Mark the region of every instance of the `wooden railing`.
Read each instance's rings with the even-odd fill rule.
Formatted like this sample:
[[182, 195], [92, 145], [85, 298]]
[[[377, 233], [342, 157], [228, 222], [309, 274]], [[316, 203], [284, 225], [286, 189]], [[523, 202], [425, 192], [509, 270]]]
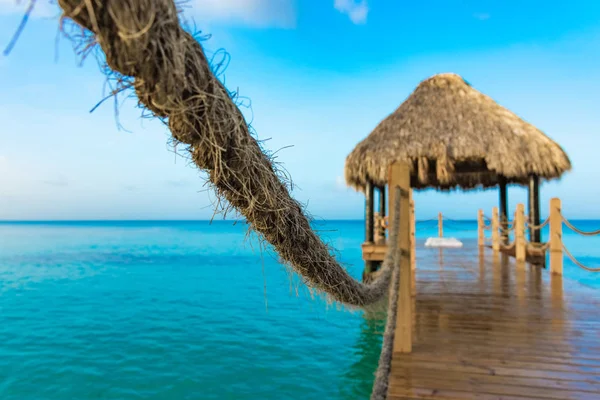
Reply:
[[[546, 255], [549, 250], [549, 261], [551, 274], [563, 275], [563, 267], [565, 254], [576, 265], [583, 269], [593, 272], [600, 272], [600, 268], [592, 268], [584, 265], [578, 261], [565, 246], [563, 240], [563, 224], [578, 234], [585, 236], [595, 236], [600, 235], [600, 230], [588, 232], [583, 231], [575, 227], [562, 213], [560, 198], [551, 198], [549, 206], [549, 217], [539, 225], [534, 225], [524, 212], [525, 208], [523, 204], [518, 204], [512, 221], [500, 221], [498, 207], [493, 207], [491, 219], [485, 216], [483, 210], [478, 210], [478, 246], [483, 247], [490, 244], [494, 251], [502, 251], [512, 253], [517, 261], [522, 262], [526, 261], [530, 255], [541, 257], [545, 260]], [[549, 241], [542, 243], [527, 241], [525, 233], [528, 228], [532, 232], [542, 230], [547, 225], [549, 225]], [[510, 232], [513, 232], [513, 241], [509, 242]], [[486, 237], [485, 231], [491, 231], [490, 238]]]

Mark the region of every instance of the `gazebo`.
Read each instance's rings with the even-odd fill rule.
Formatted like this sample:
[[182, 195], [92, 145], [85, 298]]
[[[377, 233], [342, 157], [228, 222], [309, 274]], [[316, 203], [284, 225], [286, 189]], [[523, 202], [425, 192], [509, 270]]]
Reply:
[[[368, 137], [361, 141], [347, 157], [345, 165], [345, 178], [348, 185], [366, 194], [366, 243], [374, 242], [374, 192], [376, 188], [380, 192], [379, 213], [385, 217], [385, 189], [387, 182], [389, 166], [396, 161], [406, 163], [411, 167], [410, 184], [413, 189], [435, 188], [444, 191], [456, 189], [469, 190], [499, 187], [499, 208], [501, 221], [507, 221], [507, 185], [516, 184], [528, 186], [529, 194], [529, 217], [532, 224], [539, 225], [539, 189], [540, 181], [556, 179], [571, 168], [571, 163], [567, 155], [561, 147], [538, 129], [474, 88], [459, 75], [451, 73], [442, 73], [422, 81], [408, 98], [390, 115], [378, 124]], [[530, 241], [539, 243], [541, 239], [539, 230], [529, 229]]]

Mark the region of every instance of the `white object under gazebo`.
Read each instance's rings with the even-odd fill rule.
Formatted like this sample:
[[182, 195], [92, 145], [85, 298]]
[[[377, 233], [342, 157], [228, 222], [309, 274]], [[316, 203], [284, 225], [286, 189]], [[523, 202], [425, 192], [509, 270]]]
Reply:
[[456, 238], [436, 237], [429, 237], [425, 243], [425, 247], [451, 248], [461, 248], [464, 244]]

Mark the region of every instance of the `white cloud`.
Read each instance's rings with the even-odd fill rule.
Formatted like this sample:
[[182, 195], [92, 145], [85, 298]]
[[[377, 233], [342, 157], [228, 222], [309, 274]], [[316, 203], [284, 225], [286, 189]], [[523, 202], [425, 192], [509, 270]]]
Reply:
[[342, 13], [347, 15], [353, 23], [358, 24], [362, 24], [366, 23], [369, 10], [367, 0], [334, 0], [334, 5], [335, 9]]
[[186, 15], [190, 16], [205, 22], [217, 21], [222, 22], [235, 23], [257, 27], [263, 27], [272, 26], [286, 28], [294, 27], [296, 22], [296, 13], [295, 0], [191, 0], [186, 6]]
[[[60, 15], [60, 10], [55, 2], [48, 0], [36, 0], [33, 11], [31, 15], [33, 17], [56, 17]], [[0, 0], [0, 15], [19, 14], [23, 14], [29, 6], [31, 0]]]

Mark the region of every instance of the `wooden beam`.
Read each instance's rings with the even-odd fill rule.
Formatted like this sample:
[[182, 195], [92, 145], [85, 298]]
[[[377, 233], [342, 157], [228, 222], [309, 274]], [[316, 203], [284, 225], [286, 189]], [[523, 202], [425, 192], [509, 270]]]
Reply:
[[438, 214], [438, 237], [443, 237], [443, 215], [440, 211]]
[[396, 194], [396, 187], [400, 187], [404, 194], [400, 201], [400, 229], [399, 233], [398, 244], [400, 251], [400, 275], [398, 308], [396, 318], [396, 326], [394, 340], [394, 352], [409, 353], [412, 351], [412, 310], [411, 287], [412, 279], [410, 233], [410, 201], [409, 197], [410, 189], [410, 166], [402, 163], [394, 163], [390, 166], [389, 179], [390, 220], [393, 220], [395, 211], [393, 206]]

